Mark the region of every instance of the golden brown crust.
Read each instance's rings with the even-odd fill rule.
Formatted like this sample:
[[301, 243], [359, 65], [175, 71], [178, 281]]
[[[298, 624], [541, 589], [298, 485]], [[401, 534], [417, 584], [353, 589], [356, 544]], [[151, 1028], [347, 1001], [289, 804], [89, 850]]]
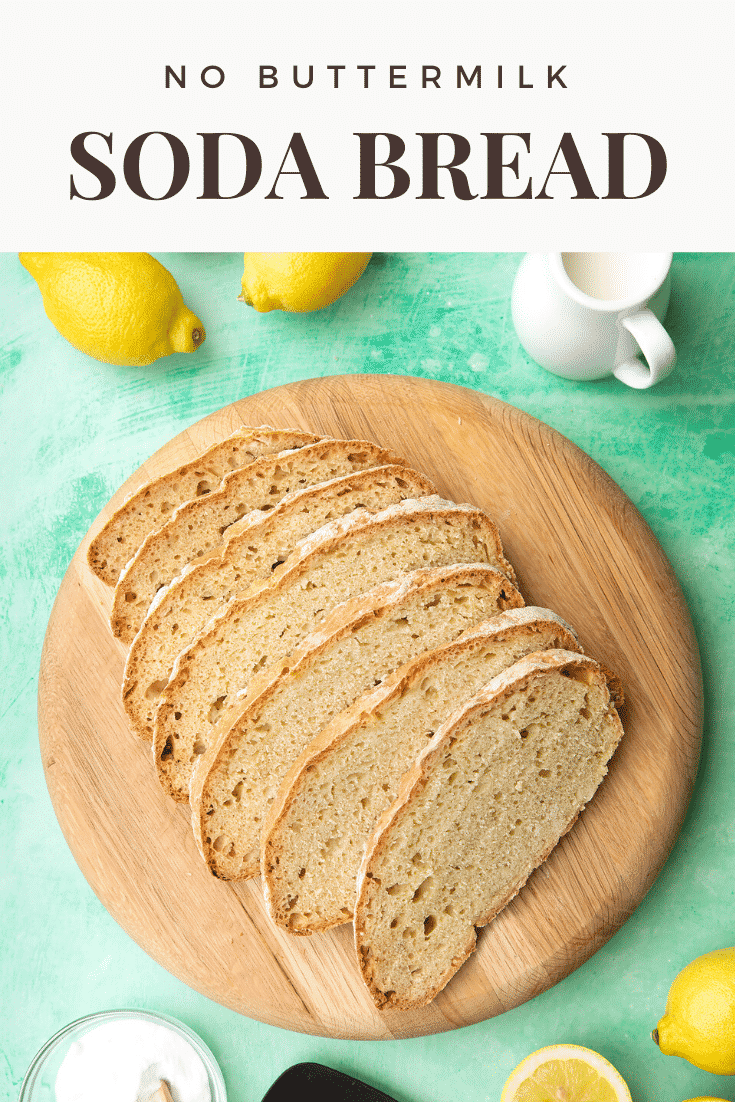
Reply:
[[243, 427], [204, 451], [194, 459], [146, 483], [129, 495], [90, 543], [87, 554], [87, 563], [92, 572], [108, 585], [116, 585], [121, 570], [132, 556], [146, 534], [162, 524], [169, 516], [153, 509], [144, 534], [134, 545], [128, 544], [122, 557], [116, 552], [125, 528], [151, 505], [151, 499], [163, 492], [165, 497], [171, 497], [170, 488], [175, 484], [180, 488], [174, 493], [171, 503], [174, 508], [189, 498], [197, 498], [197, 483], [211, 473], [219, 483], [229, 471], [240, 465], [240, 454], [249, 464], [257, 455], [248, 455], [248, 445], [271, 439], [280, 440], [279, 451], [286, 447], [296, 447], [318, 441], [322, 437], [297, 430], [278, 430], [266, 425], [258, 427]]
[[624, 705], [625, 701], [624, 688], [621, 680], [617, 674], [609, 669], [606, 665], [598, 660], [598, 663], [606, 678], [612, 704], [617, 709]]
[[[137, 632], [159, 585], [165, 584], [180, 572], [188, 561], [186, 555], [192, 553], [182, 544], [191, 538], [188, 534], [193, 523], [210, 511], [227, 512], [226, 526], [241, 520], [236, 508], [248, 484], [262, 487], [260, 499], [257, 488], [251, 492], [251, 509], [270, 506], [284, 494], [275, 497], [265, 488], [277, 470], [292, 465], [296, 468], [304, 459], [322, 461], [327, 465], [332, 457], [342, 454], [347, 458], [357, 453], [363, 457], [362, 462], [354, 464], [355, 469], [392, 464], [407, 466], [404, 462], [392, 452], [368, 441], [336, 440], [322, 437], [314, 443], [262, 456], [251, 463], [228, 474], [214, 492], [185, 502], [177, 508], [165, 525], [148, 535], [127, 564], [116, 585], [110, 619], [112, 633], [129, 646]], [[225, 539], [221, 531], [217, 531], [220, 516], [217, 521], [208, 520], [207, 528], [213, 525], [215, 542], [220, 546]], [[181, 558], [171, 560], [169, 543], [181, 544]], [[166, 567], [156, 557], [167, 549], [169, 553]], [[324, 471], [324, 479], [332, 477], [331, 472]]]

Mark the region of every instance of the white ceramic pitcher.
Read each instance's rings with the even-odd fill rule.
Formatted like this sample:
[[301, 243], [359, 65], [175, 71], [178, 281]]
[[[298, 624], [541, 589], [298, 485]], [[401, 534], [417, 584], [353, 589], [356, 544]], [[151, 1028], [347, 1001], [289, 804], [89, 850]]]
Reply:
[[662, 323], [669, 302], [671, 253], [529, 253], [523, 258], [515, 278], [512, 295], [512, 319], [521, 344], [530, 357], [541, 366], [562, 377], [579, 380], [595, 380], [611, 374], [630, 387], [648, 388], [668, 375], [677, 359], [673, 344]]

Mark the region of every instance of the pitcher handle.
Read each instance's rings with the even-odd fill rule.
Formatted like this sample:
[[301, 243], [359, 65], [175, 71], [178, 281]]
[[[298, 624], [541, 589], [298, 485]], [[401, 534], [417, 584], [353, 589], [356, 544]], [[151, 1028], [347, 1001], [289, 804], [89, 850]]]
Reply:
[[635, 356], [617, 365], [613, 371], [614, 376], [627, 385], [637, 389], [644, 389], [652, 386], [667, 376], [672, 369], [676, 360], [676, 354], [673, 342], [661, 323], [651, 310], [645, 307], [635, 313], [621, 319], [621, 323], [632, 335], [638, 344], [647, 363], [643, 363], [639, 357]]

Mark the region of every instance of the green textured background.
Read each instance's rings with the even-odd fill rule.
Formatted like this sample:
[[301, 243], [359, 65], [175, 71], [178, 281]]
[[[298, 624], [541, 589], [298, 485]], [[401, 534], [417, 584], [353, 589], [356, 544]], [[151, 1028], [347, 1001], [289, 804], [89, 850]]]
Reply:
[[[735, 681], [733, 675], [735, 427], [735, 254], [677, 255], [668, 325], [680, 356], [673, 375], [650, 391], [636, 392], [611, 379], [591, 384], [566, 383], [532, 365], [519, 347], [510, 318], [509, 294], [519, 256], [510, 254], [379, 254], [354, 289], [335, 305], [313, 315], [258, 314], [238, 303], [241, 254], [174, 254], [160, 257], [205, 325], [208, 339], [195, 356], [176, 356], [140, 370], [101, 365], [68, 346], [46, 319], [37, 286], [12, 254], [0, 256], [0, 438], [4, 455], [0, 592], [2, 695], [0, 953], [0, 1095], [14, 1100], [34, 1051], [63, 1024], [86, 1013], [126, 1005], [173, 1013], [200, 1033], [221, 1062], [231, 1102], [257, 1102], [278, 1073], [294, 1061], [316, 1059], [362, 1076], [405, 1102], [496, 1102], [508, 1074], [528, 1052], [564, 1040], [603, 1052], [627, 1079], [635, 1102], [676, 1102], [703, 1093], [735, 1100], [735, 1077], [718, 1078], [658, 1052], [649, 1037], [676, 971], [699, 953], [735, 943]], [[652, 890], [626, 925], [594, 957], [556, 987], [501, 1017], [451, 1033], [402, 1042], [342, 1042], [294, 1034], [242, 1018], [190, 990], [151, 960], [111, 919], [83, 879], [58, 828], [43, 778], [37, 742], [36, 690], [43, 635], [58, 585], [81, 538], [109, 496], [149, 454], [192, 422], [238, 398], [284, 382], [319, 375], [364, 372], [406, 373], [451, 381], [492, 394], [544, 420], [588, 452], [632, 498], [661, 542], [684, 588], [701, 647], [705, 681], [704, 749], [695, 792], [679, 841]]]

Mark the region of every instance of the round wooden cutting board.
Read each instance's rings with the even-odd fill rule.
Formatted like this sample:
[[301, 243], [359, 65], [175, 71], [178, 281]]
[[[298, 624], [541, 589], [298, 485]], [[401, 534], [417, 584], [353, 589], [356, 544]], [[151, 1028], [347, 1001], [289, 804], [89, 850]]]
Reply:
[[[69, 566], [50, 618], [42, 660], [39, 693], [39, 728], [46, 779], [60, 825], [83, 874], [113, 918], [159, 963], [201, 993], [247, 1016], [294, 1030], [344, 1038], [387, 1039], [443, 1031], [489, 1018], [523, 1002], [559, 981], [596, 951], [631, 914], [655, 879], [680, 829], [695, 775], [701, 735], [701, 687], [698, 652], [681, 591], [659, 545], [627, 497], [594, 462], [561, 435], [516, 408], [464, 388], [410, 377], [358, 375], [305, 380], [255, 395], [209, 416], [167, 444], [134, 474], [103, 510]], [[130, 490], [187, 460], [240, 426], [264, 423], [345, 437], [368, 438], [394, 450], [433, 480], [442, 496], [479, 505], [496, 519], [526, 602], [554, 609], [578, 629], [583, 648], [621, 676], [627, 700], [621, 713], [626, 733], [600, 789], [577, 823], [507, 908], [480, 933], [478, 949], [431, 1005], [419, 1011], [376, 1011], [355, 965], [351, 924], [312, 938], [293, 937], [270, 924], [257, 880], [236, 885], [213, 879], [197, 854], [184, 807], [170, 803], [159, 788], [146, 747], [128, 729], [119, 697], [126, 652], [107, 627], [112, 591], [93, 576], [85, 565], [88, 542]]]

